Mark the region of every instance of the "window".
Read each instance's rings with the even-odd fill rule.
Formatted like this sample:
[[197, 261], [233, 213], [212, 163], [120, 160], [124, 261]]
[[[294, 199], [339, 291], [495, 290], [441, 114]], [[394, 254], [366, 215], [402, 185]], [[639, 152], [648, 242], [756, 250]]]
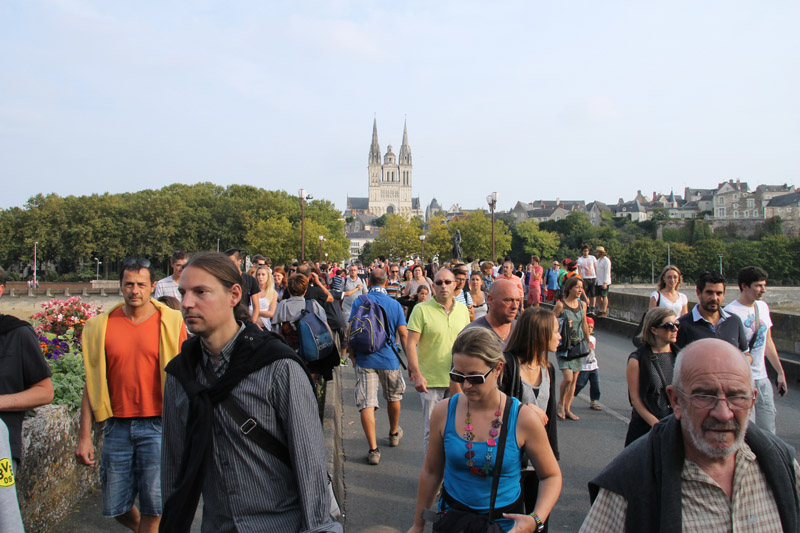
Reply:
[[747, 198], [746, 204], [748, 208], [753, 208], [754, 206], [754, 199], [750, 198], [748, 200]]
[[722, 208], [718, 208], [718, 217], [720, 218], [724, 218], [725, 216], [725, 209], [723, 206]]
[[719, 197], [718, 198], [718, 202], [717, 200], [718, 205], [724, 205], [725, 203], [725, 198], [721, 196]]
[[734, 194], [733, 196], [734, 200], [738, 200], [739, 196], [738, 194]]
[[753, 212], [753, 217], [757, 217], [759, 216], [758, 214], [758, 210], [756, 209], [754, 209]]
[[738, 211], [734, 211], [733, 213], [733, 217], [735, 218], [739, 218], [739, 213]]

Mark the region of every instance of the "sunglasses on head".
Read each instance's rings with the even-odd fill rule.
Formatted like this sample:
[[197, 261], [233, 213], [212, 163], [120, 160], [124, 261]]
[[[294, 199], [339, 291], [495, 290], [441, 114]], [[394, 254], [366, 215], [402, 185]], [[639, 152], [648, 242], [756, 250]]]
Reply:
[[466, 381], [472, 385], [480, 385], [485, 383], [486, 378], [496, 367], [495, 365], [484, 374], [475, 374], [465, 375], [461, 373], [454, 370], [451, 370], [449, 374], [452, 381], [456, 383], [461, 384]]
[[455, 280], [451, 280], [447, 279], [449, 280], [438, 280], [434, 282], [436, 286], [449, 285], [455, 283]]
[[680, 324], [678, 322], [674, 322], [670, 321], [659, 325], [654, 327], [672, 331], [676, 331], [680, 328]]
[[137, 265], [143, 268], [148, 268], [151, 266], [151, 262], [145, 258], [126, 258], [123, 262], [124, 267], [131, 267]]

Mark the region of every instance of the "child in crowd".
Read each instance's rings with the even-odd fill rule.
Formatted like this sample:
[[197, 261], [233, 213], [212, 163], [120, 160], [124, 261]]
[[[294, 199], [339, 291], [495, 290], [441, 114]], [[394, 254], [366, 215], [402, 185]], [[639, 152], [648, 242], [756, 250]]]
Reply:
[[596, 357], [596, 340], [593, 334], [595, 323], [594, 318], [588, 317], [586, 320], [588, 325], [589, 335], [590, 351], [588, 355], [585, 359], [581, 370], [576, 381], [575, 396], [586, 386], [588, 381], [590, 384], [590, 408], [597, 411], [603, 410], [599, 403], [600, 395], [598, 365]]

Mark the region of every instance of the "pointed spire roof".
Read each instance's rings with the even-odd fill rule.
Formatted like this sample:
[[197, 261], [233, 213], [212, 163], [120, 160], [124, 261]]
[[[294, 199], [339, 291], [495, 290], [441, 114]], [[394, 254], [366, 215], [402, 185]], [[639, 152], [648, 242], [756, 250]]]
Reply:
[[411, 151], [410, 147], [408, 143], [407, 124], [407, 120], [404, 118], [404, 129], [402, 143], [398, 156], [399, 156], [399, 165], [406, 165], [410, 166], [412, 164], [411, 155]]
[[373, 126], [372, 140], [369, 153], [369, 165], [375, 164], [380, 165], [381, 163], [381, 157], [379, 145], [378, 141], [377, 124], [377, 120], [375, 116]]

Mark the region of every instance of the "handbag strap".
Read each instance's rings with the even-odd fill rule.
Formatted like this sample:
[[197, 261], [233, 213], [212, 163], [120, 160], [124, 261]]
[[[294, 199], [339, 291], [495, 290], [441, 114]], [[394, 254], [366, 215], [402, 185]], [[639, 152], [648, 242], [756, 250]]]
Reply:
[[[291, 461], [289, 451], [285, 445], [263, 428], [241, 408], [231, 395], [229, 395], [220, 403], [234, 420], [241, 433], [252, 439], [256, 444], [291, 468]], [[218, 379], [202, 362], [201, 366], [207, 380], [212, 384]]]
[[508, 433], [508, 420], [512, 403], [511, 396], [507, 395], [500, 437], [498, 444], [498, 449], [497, 458], [494, 466], [492, 486], [490, 500], [489, 516], [491, 517], [494, 511], [497, 493], [500, 477], [506, 441]]

